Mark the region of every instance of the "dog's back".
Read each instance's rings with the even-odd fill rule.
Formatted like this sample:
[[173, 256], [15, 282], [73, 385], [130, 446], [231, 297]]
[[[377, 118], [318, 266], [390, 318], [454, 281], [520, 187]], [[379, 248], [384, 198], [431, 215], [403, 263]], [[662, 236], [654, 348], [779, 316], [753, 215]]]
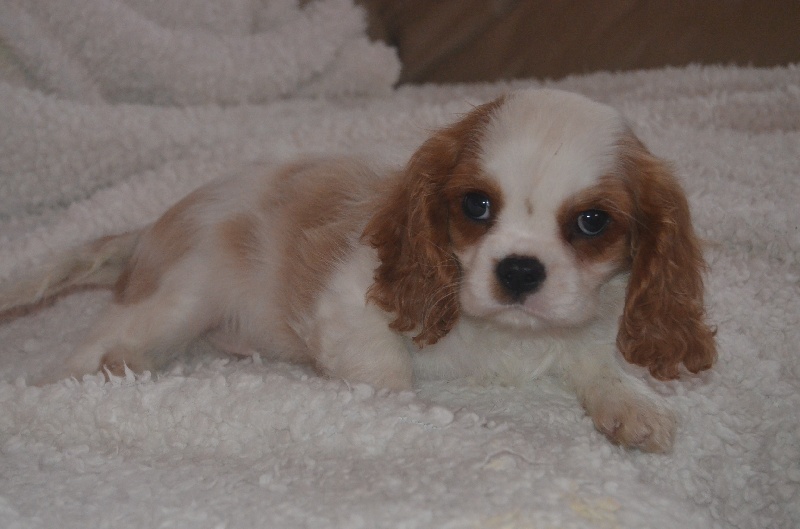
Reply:
[[156, 222], [138, 231], [100, 238], [55, 258], [42, 270], [0, 289], [0, 310], [36, 303], [78, 287], [90, 285], [114, 289], [114, 302], [72, 360], [66, 374], [77, 376], [104, 368], [121, 375], [126, 365], [137, 371], [157, 369], [197, 337], [211, 332], [217, 343], [232, 352], [252, 351], [292, 361], [310, 361], [305, 326], [318, 294], [338, 265], [344, 261], [357, 243], [370, 212], [370, 204], [381, 183], [376, 173], [359, 162], [340, 159], [309, 161], [287, 165], [278, 170], [254, 165], [235, 177], [202, 186], [171, 207]]

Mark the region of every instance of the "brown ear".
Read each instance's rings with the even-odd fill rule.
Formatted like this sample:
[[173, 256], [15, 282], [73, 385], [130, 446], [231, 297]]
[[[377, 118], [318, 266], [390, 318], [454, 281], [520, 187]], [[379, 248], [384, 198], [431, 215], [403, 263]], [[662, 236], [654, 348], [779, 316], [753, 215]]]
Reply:
[[363, 238], [376, 249], [380, 264], [374, 273], [374, 282], [368, 293], [368, 299], [395, 316], [389, 327], [401, 332], [417, 331], [414, 341], [420, 347], [434, 343], [447, 334], [459, 318], [458, 289], [461, 273], [460, 265], [451, 248], [448, 206], [443, 191], [454, 169], [465, 155], [474, 155], [481, 137], [482, 127], [488, 121], [493, 110], [501, 103], [499, 99], [476, 108], [455, 124], [435, 132], [412, 156], [405, 168], [397, 177], [365, 229]]
[[632, 267], [625, 304], [617, 339], [618, 348], [628, 361], [648, 368], [653, 376], [660, 379], [678, 378], [680, 363], [693, 373], [710, 368], [716, 359], [715, 331], [706, 324], [703, 294], [703, 274], [705, 266], [698, 240], [692, 227], [689, 209], [684, 193], [668, 166], [651, 154], [632, 134], [622, 143], [623, 171], [628, 179], [634, 199], [635, 208], [631, 238]]

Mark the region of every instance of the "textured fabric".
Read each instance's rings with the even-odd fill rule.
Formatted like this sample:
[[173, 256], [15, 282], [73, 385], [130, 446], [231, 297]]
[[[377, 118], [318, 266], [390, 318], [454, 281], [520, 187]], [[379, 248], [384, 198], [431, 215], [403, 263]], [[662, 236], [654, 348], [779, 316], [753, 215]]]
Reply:
[[[290, 0], [263, 3], [257, 0], [231, 1], [229, 18], [222, 17], [209, 28], [220, 3], [213, 0], [169, 0], [155, 4], [142, 0], [84, 0], [65, 2], [58, 0], [4, 0], [0, 2], [0, 42], [4, 42], [0, 85], [0, 218], [69, 202], [128, 176], [130, 171], [180, 156], [202, 155], [218, 142], [240, 132], [240, 121], [248, 115], [247, 105], [301, 96], [306, 98], [387, 95], [399, 74], [399, 63], [393, 50], [382, 44], [370, 42], [364, 34], [364, 13], [349, 0], [320, 0], [300, 9]], [[204, 5], [211, 13], [207, 22], [201, 18]], [[239, 20], [241, 11], [250, 13], [245, 23]], [[223, 113], [220, 108], [239, 107], [238, 111]]]

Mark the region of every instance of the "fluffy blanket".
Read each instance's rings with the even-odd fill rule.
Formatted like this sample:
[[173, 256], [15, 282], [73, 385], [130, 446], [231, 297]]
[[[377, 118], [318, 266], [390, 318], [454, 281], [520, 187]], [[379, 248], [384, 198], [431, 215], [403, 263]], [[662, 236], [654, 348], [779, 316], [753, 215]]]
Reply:
[[[596, 432], [573, 398], [548, 378], [517, 387], [478, 386], [468, 381], [422, 383], [414, 393], [390, 393], [316, 377], [304, 367], [223, 357], [202, 344], [164, 373], [104, 381], [99, 375], [38, 387], [29, 382], [59, 366], [109, 298], [106, 292], [82, 292], [31, 312], [6, 315], [0, 328], [0, 526], [9, 528], [160, 527], [213, 528], [281, 527], [416, 528], [792, 528], [800, 526], [800, 229], [800, 69], [750, 69], [717, 67], [582, 76], [546, 85], [577, 91], [619, 107], [653, 151], [673, 161], [685, 185], [711, 266], [707, 282], [711, 316], [719, 329], [720, 362], [709, 374], [656, 385], [682, 419], [672, 454], [650, 455], [618, 449]], [[1, 0], [0, 5], [0, 66], [0, 280], [11, 281], [51, 253], [97, 236], [146, 224], [187, 191], [254, 158], [276, 163], [307, 153], [359, 153], [387, 163], [402, 163], [431, 128], [508, 89], [543, 83], [391, 88], [399, 68], [392, 51], [364, 39], [362, 14], [347, 0], [320, 0], [300, 9], [293, 1], [241, 0]]]

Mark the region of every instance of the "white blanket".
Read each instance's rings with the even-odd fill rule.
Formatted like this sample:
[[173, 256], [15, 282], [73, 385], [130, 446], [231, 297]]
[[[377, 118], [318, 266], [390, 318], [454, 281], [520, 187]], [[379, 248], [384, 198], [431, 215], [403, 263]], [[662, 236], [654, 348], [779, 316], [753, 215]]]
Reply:
[[[719, 328], [720, 363], [704, 376], [656, 385], [682, 418], [672, 455], [650, 455], [613, 448], [593, 427], [573, 397], [546, 378], [520, 387], [482, 387], [464, 381], [423, 383], [415, 393], [393, 394], [316, 377], [305, 368], [251, 359], [227, 359], [201, 345], [163, 374], [104, 382], [100, 375], [36, 388], [28, 382], [60, 365], [109, 298], [105, 292], [84, 292], [0, 323], [0, 527], [371, 528], [794, 528], [800, 526], [800, 76], [799, 68], [750, 69], [717, 67], [575, 77], [547, 85], [577, 91], [619, 107], [652, 151], [672, 160], [687, 189], [699, 232], [707, 240], [709, 313]], [[254, 158], [276, 163], [306, 153], [359, 153], [387, 163], [401, 163], [432, 128], [510, 88], [541, 83], [391, 88], [399, 68], [392, 51], [364, 39], [362, 15], [346, 0], [323, 0], [302, 10], [287, 1], [203, 0], [0, 0], [0, 38], [6, 83], [0, 85], [0, 279], [11, 280], [55, 251], [100, 235], [143, 225], [192, 188]]]

